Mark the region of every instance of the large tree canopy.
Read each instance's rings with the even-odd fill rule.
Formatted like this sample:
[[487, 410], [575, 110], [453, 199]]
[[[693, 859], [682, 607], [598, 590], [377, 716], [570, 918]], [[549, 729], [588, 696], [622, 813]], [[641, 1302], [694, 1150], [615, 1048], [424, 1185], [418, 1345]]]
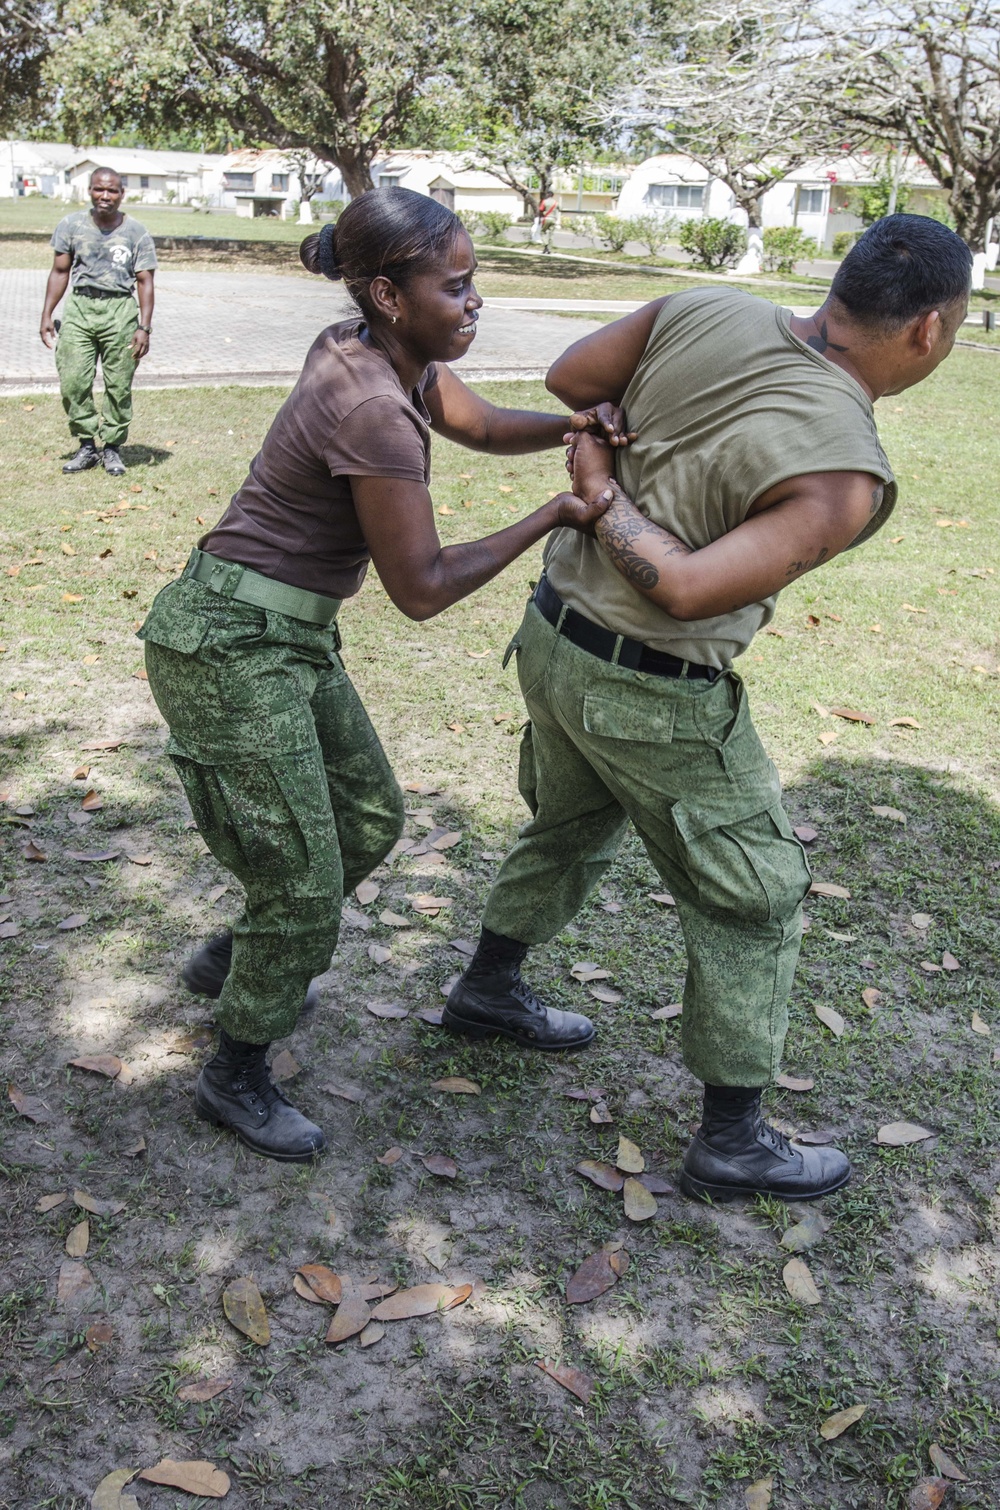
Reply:
[[863, 130], [904, 141], [924, 161], [938, 183], [947, 191], [957, 230], [972, 248], [981, 250], [988, 221], [1000, 213], [1000, 15], [994, 0], [890, 0], [877, 6], [862, 5], [849, 16], [834, 12], [832, 22], [846, 79], [844, 110]]
[[49, 17], [44, 6], [36, 0], [0, 0], [0, 132], [26, 131], [37, 125], [44, 106], [43, 64], [48, 53]]
[[726, 0], [715, 11], [701, 10], [680, 43], [680, 56], [642, 69], [632, 90], [601, 101], [602, 114], [628, 128], [646, 131], [665, 146], [688, 155], [729, 187], [752, 227], [759, 227], [764, 193], [813, 156], [829, 150], [838, 139], [836, 102], [830, 87], [828, 48], [814, 33], [805, 38], [802, 9], [784, 2], [761, 7], [752, 0]]
[[216, 130], [221, 121], [241, 143], [305, 151], [338, 167], [352, 196], [372, 187], [371, 164], [377, 152], [404, 132], [424, 85], [446, 66], [458, 44], [456, 0], [382, 0], [159, 0], [155, 8], [136, 0], [71, 0], [61, 8], [64, 35], [50, 66], [60, 88], [62, 124], [71, 139], [104, 139], [110, 130], [140, 128], [151, 143], [186, 129]]

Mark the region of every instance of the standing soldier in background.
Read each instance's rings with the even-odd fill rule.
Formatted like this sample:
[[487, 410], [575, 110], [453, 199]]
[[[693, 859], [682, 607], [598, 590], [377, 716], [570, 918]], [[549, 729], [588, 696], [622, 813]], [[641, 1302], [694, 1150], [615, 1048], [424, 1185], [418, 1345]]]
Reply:
[[[132, 416], [131, 389], [136, 366], [148, 350], [152, 326], [156, 257], [153, 241], [146, 228], [120, 210], [125, 191], [121, 177], [111, 169], [96, 168], [88, 185], [93, 209], [68, 214], [55, 229], [51, 244], [55, 253], [40, 323], [41, 340], [50, 348], [55, 347], [62, 399], [72, 436], [79, 440], [79, 449], [62, 470], [66, 473], [82, 472], [102, 463], [110, 476], [124, 475], [125, 467], [119, 449], [126, 439]], [[97, 416], [93, 391], [99, 357], [105, 390], [101, 417]], [[72, 286], [58, 340], [54, 314], [71, 278]], [[103, 439], [103, 457], [96, 447], [99, 430]]]

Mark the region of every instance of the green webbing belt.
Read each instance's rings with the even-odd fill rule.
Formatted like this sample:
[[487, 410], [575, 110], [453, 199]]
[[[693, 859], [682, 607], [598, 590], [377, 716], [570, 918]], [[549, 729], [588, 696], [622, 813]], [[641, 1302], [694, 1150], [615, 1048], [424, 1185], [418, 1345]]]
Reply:
[[252, 570], [194, 548], [182, 575], [200, 582], [216, 594], [326, 627], [335, 619], [342, 602], [272, 579]]

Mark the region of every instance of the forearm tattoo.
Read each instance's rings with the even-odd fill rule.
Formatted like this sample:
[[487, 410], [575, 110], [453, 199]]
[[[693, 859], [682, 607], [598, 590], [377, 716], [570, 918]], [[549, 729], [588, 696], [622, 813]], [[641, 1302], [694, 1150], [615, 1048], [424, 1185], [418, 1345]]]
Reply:
[[680, 541], [643, 516], [616, 484], [612, 484], [614, 498], [607, 512], [597, 521], [596, 533], [613, 564], [629, 583], [641, 591], [650, 592], [660, 583], [660, 572], [644, 551], [644, 546], [664, 555], [689, 554], [689, 549]]

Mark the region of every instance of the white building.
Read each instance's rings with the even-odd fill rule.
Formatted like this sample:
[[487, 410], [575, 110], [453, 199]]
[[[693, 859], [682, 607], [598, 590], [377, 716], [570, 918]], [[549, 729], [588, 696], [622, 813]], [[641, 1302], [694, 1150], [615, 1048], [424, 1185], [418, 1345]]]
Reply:
[[375, 161], [371, 175], [376, 187], [403, 187], [429, 196], [455, 211], [507, 211], [514, 219], [522, 213], [522, 197], [493, 175], [481, 169], [467, 166], [461, 157], [421, 150], [409, 150], [391, 154]]
[[[275, 216], [285, 219], [302, 197], [302, 188], [296, 166], [278, 149], [245, 149], [217, 160], [210, 177], [209, 200], [213, 206], [235, 210], [237, 215], [248, 218]], [[306, 174], [324, 173], [324, 181], [316, 199], [348, 199], [340, 172], [310, 158], [305, 164]]]
[[79, 150], [70, 144], [45, 142], [29, 142], [18, 140], [0, 141], [0, 199], [36, 194], [53, 197], [68, 194], [67, 171], [79, 155]]
[[[799, 226], [806, 235], [815, 238], [821, 248], [830, 249], [835, 233], [861, 229], [862, 221], [847, 210], [850, 190], [875, 183], [885, 171], [885, 157], [874, 153], [861, 152], [808, 162], [766, 192], [761, 205], [763, 226]], [[653, 212], [682, 221], [700, 217], [727, 219], [746, 226], [747, 215], [737, 207], [733, 193], [722, 181], [711, 177], [705, 168], [682, 154], [659, 154], [637, 166], [620, 192], [615, 213], [625, 218]], [[911, 191], [907, 206], [912, 213], [926, 213], [934, 205], [943, 205], [947, 198], [920, 159], [904, 156], [900, 164], [900, 182]]]
[[215, 166], [223, 160], [222, 155], [108, 147], [87, 147], [78, 150], [68, 171], [68, 183], [60, 196], [83, 202], [87, 201], [90, 174], [98, 167], [109, 168], [120, 174], [130, 203], [184, 203], [205, 199]]

